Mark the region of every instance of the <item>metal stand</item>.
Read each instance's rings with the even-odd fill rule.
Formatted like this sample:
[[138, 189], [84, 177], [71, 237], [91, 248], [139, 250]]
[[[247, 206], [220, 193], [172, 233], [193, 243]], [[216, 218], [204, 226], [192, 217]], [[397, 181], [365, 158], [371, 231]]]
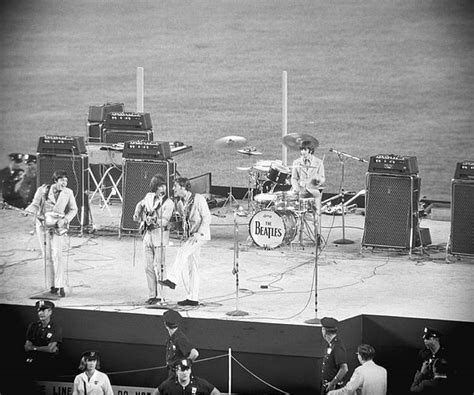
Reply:
[[341, 209], [342, 219], [342, 239], [338, 239], [334, 241], [333, 242], [333, 243], [338, 244], [352, 244], [355, 242], [352, 240], [346, 239], [345, 236], [345, 217], [344, 196], [344, 187], [343, 189], [344, 181], [344, 159], [342, 155], [338, 154], [339, 159], [341, 163], [341, 170], [342, 174], [341, 179], [341, 193], [340, 191], [341, 199], [341, 205], [342, 211]]
[[236, 309], [232, 311], [226, 313], [226, 315], [231, 316], [245, 316], [250, 313], [240, 310], [239, 309], [239, 261], [238, 263], [239, 255], [238, 229], [237, 221], [234, 212], [234, 264], [232, 272], [236, 278]]
[[309, 319], [304, 322], [308, 324], [318, 325], [322, 322], [318, 317], [318, 247], [317, 226], [316, 216], [316, 212], [313, 221], [314, 230], [315, 238], [315, 248], [314, 255], [315, 253], [314, 264], [314, 288], [315, 296], [314, 294], [315, 300], [315, 318]]

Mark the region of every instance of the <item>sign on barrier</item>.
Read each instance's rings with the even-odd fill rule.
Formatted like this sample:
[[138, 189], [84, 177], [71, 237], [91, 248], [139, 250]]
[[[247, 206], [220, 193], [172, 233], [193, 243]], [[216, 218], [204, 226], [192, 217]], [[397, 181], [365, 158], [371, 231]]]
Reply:
[[[59, 382], [39, 381], [38, 384], [40, 387], [40, 394], [45, 395], [72, 395], [73, 391], [73, 383], [65, 382]], [[126, 386], [120, 386], [112, 385], [113, 390], [115, 395], [152, 395], [155, 389], [153, 388], [140, 387]]]

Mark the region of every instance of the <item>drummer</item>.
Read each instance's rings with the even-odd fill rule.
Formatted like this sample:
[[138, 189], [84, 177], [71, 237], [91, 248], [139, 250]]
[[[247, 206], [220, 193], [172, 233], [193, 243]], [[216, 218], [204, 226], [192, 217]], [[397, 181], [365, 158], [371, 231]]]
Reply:
[[301, 141], [299, 148], [302, 155], [293, 162], [291, 180], [292, 190], [298, 193], [300, 199], [314, 197], [318, 215], [320, 214], [322, 194], [320, 190], [325, 181], [324, 165], [322, 160], [313, 155], [315, 147], [311, 141]]

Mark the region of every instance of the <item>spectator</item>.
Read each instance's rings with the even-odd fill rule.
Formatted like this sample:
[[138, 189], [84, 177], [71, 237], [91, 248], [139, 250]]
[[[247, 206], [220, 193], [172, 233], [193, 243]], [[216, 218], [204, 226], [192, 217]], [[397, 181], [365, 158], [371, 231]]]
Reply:
[[321, 386], [323, 395], [324, 394], [334, 389], [341, 387], [343, 383], [342, 381], [348, 370], [346, 349], [341, 339], [337, 336], [338, 322], [336, 319], [329, 317], [325, 317], [321, 319], [322, 329], [322, 336], [328, 344], [322, 363], [322, 374], [321, 372], [322, 381]]
[[376, 364], [373, 360], [376, 352], [372, 346], [365, 344], [360, 344], [358, 348], [357, 356], [361, 366], [356, 368], [350, 380], [345, 387], [337, 390], [329, 391], [327, 395], [343, 395], [347, 394], [370, 395], [385, 395], [387, 391], [387, 373], [386, 369]]
[[109, 379], [107, 375], [99, 370], [100, 368], [100, 362], [99, 353], [96, 351], [87, 351], [82, 354], [79, 366], [78, 368], [83, 372], [75, 376], [73, 387], [73, 395], [113, 395], [113, 390]]
[[4, 168], [0, 170], [0, 190], [5, 198], [4, 183], [9, 179], [16, 173], [22, 169], [22, 165], [24, 156], [24, 154], [18, 153], [10, 153], [9, 156], [9, 165]]
[[169, 335], [169, 338], [166, 344], [166, 364], [169, 370], [169, 377], [174, 377], [174, 372], [173, 367], [176, 362], [185, 359], [193, 361], [199, 356], [199, 352], [191, 344], [187, 336], [178, 328], [182, 318], [178, 312], [170, 309], [163, 314], [164, 323]]
[[173, 378], [169, 378], [162, 383], [155, 391], [153, 395], [175, 395], [188, 394], [211, 395], [222, 394], [217, 388], [206, 380], [196, 376], [192, 375], [192, 368], [191, 370], [192, 362], [188, 359], [182, 359], [184, 360], [179, 360], [173, 365], [177, 375]]

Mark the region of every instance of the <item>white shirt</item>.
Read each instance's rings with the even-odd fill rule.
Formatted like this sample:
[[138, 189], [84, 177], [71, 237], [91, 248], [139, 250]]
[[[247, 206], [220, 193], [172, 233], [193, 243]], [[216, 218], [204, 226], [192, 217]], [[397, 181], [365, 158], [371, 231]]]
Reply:
[[85, 372], [80, 374], [75, 377], [73, 389], [73, 395], [85, 395], [84, 384], [88, 395], [113, 395], [113, 392], [110, 381], [107, 375], [97, 370], [96, 369], [90, 379], [90, 381]]
[[374, 395], [385, 395], [387, 390], [387, 373], [386, 369], [376, 364], [371, 360], [364, 362], [361, 366], [356, 368], [350, 380], [346, 385], [346, 386], [340, 389], [328, 392], [328, 395], [343, 395], [347, 394]]

